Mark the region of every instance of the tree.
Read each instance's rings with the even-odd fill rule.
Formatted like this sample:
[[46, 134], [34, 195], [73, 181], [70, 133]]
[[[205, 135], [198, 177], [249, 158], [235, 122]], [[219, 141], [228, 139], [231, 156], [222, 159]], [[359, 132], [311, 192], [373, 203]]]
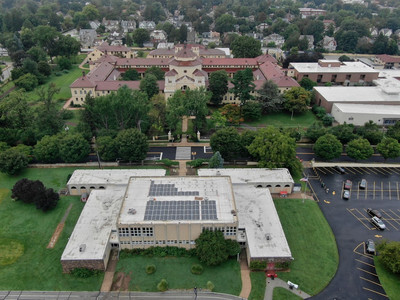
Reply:
[[385, 161], [389, 158], [396, 158], [400, 156], [400, 146], [399, 142], [395, 139], [388, 137], [386, 137], [378, 144], [376, 148], [378, 153], [380, 153], [385, 160]]
[[158, 80], [164, 80], [164, 76], [165, 72], [160, 68], [155, 66], [153, 66], [145, 70], [145, 75], [150, 74], [154, 75], [157, 79]]
[[393, 138], [399, 141], [400, 143], [400, 121], [397, 121], [393, 126], [389, 127], [386, 133], [386, 136], [389, 137]]
[[195, 241], [196, 245], [196, 254], [200, 261], [204, 263], [209, 266], [215, 266], [220, 264], [224, 262], [229, 258], [230, 254], [236, 255], [240, 251], [240, 247], [236, 247], [237, 252], [233, 254], [232, 248], [232, 242], [227, 242], [224, 238], [223, 232], [217, 230], [217, 231], [204, 230], [200, 235]]
[[157, 288], [160, 292], [164, 292], [168, 290], [168, 281], [167, 283], [166, 279], [162, 279], [157, 285]]
[[214, 153], [214, 154], [209, 161], [209, 168], [223, 168], [223, 165], [224, 161], [220, 153], [218, 151]]
[[248, 151], [248, 147], [254, 140], [258, 132], [250, 130], [246, 130], [241, 134], [240, 139], [240, 146], [241, 148], [240, 153], [242, 157], [251, 157], [250, 153]]
[[236, 19], [231, 15], [227, 14], [223, 14], [216, 19], [215, 24], [215, 30], [221, 34], [226, 33], [224, 32], [229, 32], [233, 31], [234, 27], [234, 26], [236, 23]]
[[34, 40], [40, 47], [44, 49], [49, 56], [52, 57], [57, 55], [58, 51], [57, 43], [60, 38], [61, 34], [53, 27], [48, 25], [40, 25], [34, 29], [34, 33], [33, 34]]
[[358, 128], [357, 128], [356, 132], [361, 136], [369, 141], [372, 145], [376, 145], [382, 141], [384, 135], [379, 125], [378, 125], [372, 121], [370, 121], [363, 124], [365, 125]]
[[52, 55], [63, 56], [69, 58], [78, 54], [81, 46], [79, 41], [78, 41], [74, 38], [68, 35], [67, 36], [63, 35], [62, 35], [58, 38], [56, 48], [57, 46], [57, 51]]
[[43, 75], [46, 76], [46, 77], [51, 75], [51, 66], [45, 61], [40, 61], [38, 64], [38, 72]]
[[28, 166], [29, 159], [28, 158], [25, 154], [20, 152], [19, 150], [14, 147], [15, 148], [10, 148], [0, 153], [0, 171], [6, 174], [10, 175], [14, 175], [20, 172], [20, 171]]
[[230, 127], [228, 128], [224, 128], [217, 131], [211, 136], [210, 141], [210, 145], [214, 152], [219, 152], [222, 157], [227, 161], [231, 161], [235, 158], [240, 154], [240, 136], [235, 128]]
[[261, 47], [261, 43], [253, 38], [248, 36], [239, 36], [232, 42], [231, 47], [232, 52], [235, 58], [254, 58], [262, 54]]
[[286, 110], [292, 113], [292, 117], [294, 113], [303, 113], [307, 111], [311, 101], [311, 96], [312, 96], [310, 92], [301, 87], [292, 87], [292, 88], [284, 93], [284, 100], [285, 98], [283, 105]]
[[243, 121], [243, 120], [240, 114], [241, 110], [241, 108], [236, 104], [227, 104], [220, 108], [219, 111], [224, 118], [225, 116], [226, 121], [233, 125], [237, 125], [241, 122]]
[[258, 162], [260, 167], [276, 168], [280, 168], [284, 167], [289, 169], [292, 172], [298, 174], [301, 172], [302, 168], [301, 164], [297, 158], [296, 160], [296, 146], [295, 139], [281, 132], [276, 127], [268, 126], [267, 128], [259, 129], [252, 143], [247, 148], [249, 152]]
[[119, 157], [123, 160], [131, 162], [133, 161], [135, 162], [143, 160], [146, 156], [149, 147], [146, 136], [138, 130], [134, 128], [123, 130], [118, 133], [118, 134], [115, 140], [117, 146], [118, 152]]
[[308, 91], [312, 91], [313, 87], [318, 85], [317, 84], [317, 83], [313, 81], [307, 77], [303, 77], [300, 81], [299, 83], [301, 87]]
[[25, 203], [35, 203], [36, 199], [36, 196], [45, 192], [45, 187], [42, 182], [38, 180], [34, 181], [30, 180], [26, 178], [23, 178], [15, 183], [12, 189], [12, 193], [11, 198], [16, 199], [14, 200], [19, 200]]
[[89, 20], [90, 21], [99, 19], [99, 12], [95, 5], [91, 4], [87, 5], [85, 5], [82, 11], [82, 13], [86, 16], [87, 20]]
[[257, 91], [258, 95], [259, 95], [257, 99], [261, 105], [262, 107], [262, 113], [265, 114], [272, 112], [276, 112], [281, 110], [283, 105], [283, 98], [281, 94], [279, 93], [279, 89], [277, 85], [272, 81], [270, 80], [266, 80], [268, 81], [264, 82], [262, 88]]
[[346, 152], [348, 156], [355, 159], [356, 160], [364, 160], [370, 157], [371, 157], [374, 152], [374, 151], [369, 142], [367, 139], [360, 138], [352, 140], [348, 143], [346, 148]]
[[122, 76], [122, 80], [131, 81], [135, 81], [140, 79], [140, 74], [134, 69], [128, 69]]
[[157, 81], [157, 79], [154, 75], [150, 74], [147, 74], [140, 82], [140, 89], [141, 91], [146, 93], [149, 99], [150, 99], [155, 95], [159, 93], [159, 89]]
[[60, 137], [55, 135], [52, 136], [45, 136], [38, 142], [37, 143], [34, 148], [34, 155], [37, 160], [44, 163], [54, 163], [60, 161], [59, 150]]
[[232, 80], [232, 84], [235, 86], [231, 89], [235, 96], [235, 98], [239, 97], [240, 100], [242, 105], [246, 103], [247, 100], [251, 100], [254, 99], [253, 93], [255, 89], [255, 85], [253, 81], [253, 74], [251, 69], [247, 68], [245, 70], [241, 70], [236, 72]]
[[332, 159], [340, 157], [342, 152], [343, 147], [339, 140], [333, 135], [331, 134], [326, 134], [318, 138], [314, 145], [314, 151], [316, 155], [325, 160], [332, 160]]
[[108, 136], [103, 136], [96, 139], [96, 148], [102, 160], [109, 161], [115, 161], [118, 157], [117, 158], [118, 153], [118, 149], [115, 141], [112, 137]]
[[36, 76], [32, 74], [28, 73], [24, 75], [15, 80], [14, 83], [17, 87], [25, 89], [25, 91], [31, 91], [37, 87], [38, 85], [38, 80]]
[[81, 134], [67, 134], [60, 140], [59, 147], [59, 151], [60, 157], [64, 162], [71, 163], [80, 162], [84, 159], [89, 155], [91, 149], [88, 141], [83, 138]]
[[60, 57], [58, 60], [58, 66], [60, 70], [68, 70], [72, 68], [72, 64], [70, 60], [66, 57]]
[[147, 30], [146, 29], [138, 28], [133, 33], [133, 38], [136, 44], [138, 44], [139, 47], [143, 47], [143, 43], [150, 40], [150, 36]]
[[10, 128], [14, 129], [23, 130], [31, 126], [32, 122], [32, 111], [27, 101], [25, 92], [19, 90], [17, 91], [11, 92], [8, 96], [3, 98], [0, 103], [0, 127], [6, 128]]
[[52, 188], [51, 188], [44, 190], [44, 193], [42, 193], [38, 194], [35, 198], [35, 204], [37, 209], [40, 209], [45, 212], [46, 211], [50, 210], [56, 207], [59, 200], [59, 194], [55, 192]]
[[261, 117], [261, 110], [262, 112], [261, 104], [257, 102], [252, 101], [248, 101], [244, 106], [243, 104], [242, 113], [245, 121], [255, 121], [260, 119]]
[[330, 133], [336, 136], [342, 144], [346, 144], [350, 141], [358, 137], [355, 133], [354, 135], [354, 125], [352, 124], [347, 124], [346, 123], [330, 128]]
[[206, 91], [204, 87], [200, 87], [200, 88], [192, 90], [186, 90], [184, 95], [184, 99], [183, 106], [185, 115], [190, 116], [194, 116], [196, 117], [193, 121], [194, 128], [195, 132], [201, 130], [204, 126], [206, 122], [206, 117], [208, 113], [207, 103], [210, 101], [211, 96], [210, 92]]
[[216, 105], [219, 105], [222, 101], [223, 97], [228, 91], [228, 75], [226, 71], [224, 70], [218, 70], [220, 71], [212, 72], [209, 79], [209, 87], [208, 87], [212, 94], [211, 98], [211, 102]]
[[166, 110], [166, 122], [168, 126], [168, 127], [171, 131], [175, 131], [183, 115], [185, 114], [183, 104], [185, 96], [182, 92], [183, 91], [178, 90], [171, 96], [173, 97], [168, 98], [168, 104]]
[[382, 240], [381, 242], [377, 244], [377, 247], [376, 247], [379, 252], [378, 260], [384, 265], [387, 269], [396, 274], [400, 274], [400, 242], [398, 241], [392, 241]]

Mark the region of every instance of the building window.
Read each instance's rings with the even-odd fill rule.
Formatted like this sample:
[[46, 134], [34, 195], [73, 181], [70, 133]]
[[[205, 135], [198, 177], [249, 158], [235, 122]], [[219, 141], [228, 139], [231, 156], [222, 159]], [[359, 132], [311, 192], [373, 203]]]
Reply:
[[151, 227], [143, 227], [142, 230], [142, 236], [151, 236], [149, 237], [153, 236], [153, 228]]
[[351, 75], [346, 75], [346, 80], [350, 80], [351, 79]]
[[133, 227], [135, 228], [131, 228], [131, 236], [137, 236], [135, 237], [140, 236], [141, 236], [141, 228], [137, 227]]
[[74, 93], [77, 94], [77, 91], [75, 89]]
[[360, 79], [363, 80], [365, 80], [366, 75], [362, 74], [364, 75], [360, 75]]
[[118, 229], [119, 231], [119, 236], [122, 237], [128, 237], [129, 235], [129, 228], [120, 228]]
[[228, 236], [235, 236], [236, 234], [236, 227], [226, 227], [226, 230], [225, 235]]

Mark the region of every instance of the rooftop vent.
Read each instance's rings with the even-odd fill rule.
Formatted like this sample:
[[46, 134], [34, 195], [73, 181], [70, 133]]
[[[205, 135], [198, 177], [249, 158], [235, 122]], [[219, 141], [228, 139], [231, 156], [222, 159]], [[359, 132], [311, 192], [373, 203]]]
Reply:
[[129, 209], [128, 210], [128, 214], [132, 214], [132, 215], [136, 214], [137, 210], [136, 212], [136, 209], [131, 208]]
[[81, 244], [79, 247], [79, 252], [84, 252], [86, 248], [86, 244]]
[[236, 211], [235, 210], [231, 210], [231, 214], [234, 216], [236, 216]]
[[265, 234], [266, 240], [271, 240], [272, 239], [270, 234]]

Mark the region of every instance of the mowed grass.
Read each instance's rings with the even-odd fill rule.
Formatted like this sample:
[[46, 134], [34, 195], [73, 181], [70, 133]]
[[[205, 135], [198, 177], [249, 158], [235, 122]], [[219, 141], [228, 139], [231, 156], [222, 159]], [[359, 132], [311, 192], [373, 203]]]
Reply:
[[[0, 243], [4, 242], [11, 247], [0, 247], [0, 261], [4, 262], [0, 267], [0, 290], [99, 290], [103, 279], [103, 274], [86, 279], [79, 279], [67, 274], [63, 274], [60, 259], [65, 246], [80, 214], [84, 204], [80, 202], [80, 198], [75, 196], [61, 197], [59, 203], [55, 209], [45, 213], [36, 209], [34, 205], [11, 200], [11, 189], [15, 182], [24, 177], [34, 180], [41, 180], [46, 187], [57, 189], [65, 187], [67, 176], [73, 172], [75, 168], [58, 169], [26, 169], [21, 175], [11, 177], [0, 173]], [[45, 249], [55, 229], [71, 203], [73, 204], [72, 208], [60, 238], [53, 249]], [[17, 245], [16, 249], [11, 245]]]
[[251, 126], [267, 126], [271, 125], [279, 128], [298, 127], [301, 129], [305, 129], [309, 127], [317, 119], [311, 111], [308, 111], [303, 114], [294, 115], [292, 120], [290, 113], [278, 112], [280, 113], [271, 113], [267, 115], [261, 117], [261, 119], [253, 122], [244, 122]]
[[248, 299], [251, 300], [263, 300], [264, 298], [266, 286], [266, 277], [264, 272], [252, 272], [250, 273], [251, 285], [251, 292]]
[[302, 299], [302, 298], [285, 289], [281, 287], [275, 287], [273, 293], [273, 300], [298, 300]]
[[[190, 270], [192, 265], [201, 263], [196, 257], [159, 257], [131, 256], [125, 257], [122, 254], [117, 266], [117, 272], [122, 272], [131, 277], [129, 285], [129, 289], [134, 291], [157, 292], [157, 285], [162, 279], [166, 279], [170, 290], [181, 289], [186, 290], [196, 288], [206, 289], [207, 282], [210, 281], [215, 285], [215, 292], [239, 295], [241, 287], [240, 265], [235, 259], [231, 259], [219, 266], [211, 267], [203, 265], [204, 271], [201, 275], [193, 275]], [[149, 276], [145, 271], [147, 265], [156, 265], [156, 272]]]
[[278, 277], [285, 281], [289, 280], [299, 285], [300, 289], [311, 295], [315, 295], [327, 286], [335, 274], [338, 266], [339, 258], [335, 238], [326, 220], [316, 202], [309, 200], [295, 199], [275, 199], [274, 202], [294, 259], [291, 263], [290, 268], [290, 272], [279, 272]]
[[383, 266], [380, 262], [378, 257], [374, 256], [374, 260], [376, 271], [379, 277], [380, 282], [386, 293], [390, 300], [391, 299], [400, 299], [400, 276], [399, 274], [395, 274], [390, 271]]

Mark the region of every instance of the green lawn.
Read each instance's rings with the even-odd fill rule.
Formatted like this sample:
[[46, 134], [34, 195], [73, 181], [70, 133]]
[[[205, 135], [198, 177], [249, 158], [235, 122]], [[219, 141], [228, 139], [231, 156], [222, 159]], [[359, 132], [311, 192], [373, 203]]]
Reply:
[[295, 199], [275, 199], [274, 202], [277, 210], [294, 259], [291, 263], [290, 268], [290, 272], [279, 272], [278, 277], [285, 281], [289, 280], [299, 285], [300, 289], [311, 295], [315, 295], [327, 286], [335, 274], [337, 269], [339, 260], [337, 248], [334, 236], [326, 220], [316, 202], [309, 200]]
[[262, 300], [264, 299], [266, 284], [266, 277], [264, 272], [252, 272], [250, 273], [251, 283], [252, 288], [248, 299], [251, 300]]
[[[206, 285], [207, 281], [211, 281], [215, 287], [214, 292], [226, 293], [235, 295], [239, 295], [241, 288], [240, 266], [236, 260], [232, 259], [221, 265], [216, 267], [208, 267], [203, 264], [204, 272], [200, 275], [195, 275], [190, 272], [191, 265], [199, 262], [197, 258], [193, 257], [156, 257], [134, 256], [124, 257], [122, 254], [117, 266], [117, 272], [123, 272], [131, 277], [129, 285], [129, 290], [153, 292], [157, 290], [157, 285], [161, 279], [166, 279], [170, 289], [192, 289], [195, 287], [206, 289]], [[156, 266], [156, 272], [150, 275], [146, 274], [145, 270], [146, 266], [152, 264]]]
[[[37, 179], [42, 181], [46, 186], [57, 190], [65, 186], [67, 176], [73, 172], [76, 168], [58, 169], [27, 169], [19, 176], [10, 177], [0, 173], [0, 290], [99, 290], [102, 282], [103, 274], [87, 279], [78, 279], [68, 274], [63, 274], [60, 262], [61, 255], [83, 207], [79, 197], [74, 196], [62, 197], [54, 210], [44, 213], [33, 205], [11, 200], [11, 189], [15, 182], [22, 178]], [[45, 249], [52, 235], [70, 203], [73, 205], [61, 236], [53, 249]]]
[[394, 274], [385, 268], [379, 261], [378, 257], [374, 257], [374, 260], [376, 271], [379, 277], [380, 282], [386, 293], [390, 300], [391, 299], [399, 299], [400, 291], [400, 275], [398, 275]]
[[276, 113], [272, 113], [261, 117], [261, 119], [257, 121], [251, 122], [244, 122], [251, 126], [265, 126], [272, 125], [272, 126], [285, 128], [290, 127], [298, 127], [304, 129], [309, 127], [316, 119], [314, 115], [310, 110], [305, 113], [300, 115], [294, 115], [292, 120], [291, 118], [291, 114], [282, 112]]
[[285, 289], [281, 287], [275, 287], [273, 293], [273, 300], [298, 300], [302, 299], [302, 298]]
[[13, 87], [14, 87], [14, 83], [10, 81], [0, 87], [0, 95], [1, 95], [6, 92]]
[[[50, 83], [55, 83], [58, 88], [60, 88], [60, 92], [55, 95], [54, 100], [68, 100], [71, 96], [70, 89], [69, 87], [72, 82], [82, 75], [82, 70], [77, 66], [79, 65], [74, 65], [71, 70], [67, 73], [61, 72], [62, 76], [57, 76], [53, 74], [49, 77], [48, 82], [43, 85], [47, 87]], [[28, 101], [37, 101], [38, 99], [37, 90], [43, 86], [39, 86], [34, 90], [30, 92], [26, 93]]]

